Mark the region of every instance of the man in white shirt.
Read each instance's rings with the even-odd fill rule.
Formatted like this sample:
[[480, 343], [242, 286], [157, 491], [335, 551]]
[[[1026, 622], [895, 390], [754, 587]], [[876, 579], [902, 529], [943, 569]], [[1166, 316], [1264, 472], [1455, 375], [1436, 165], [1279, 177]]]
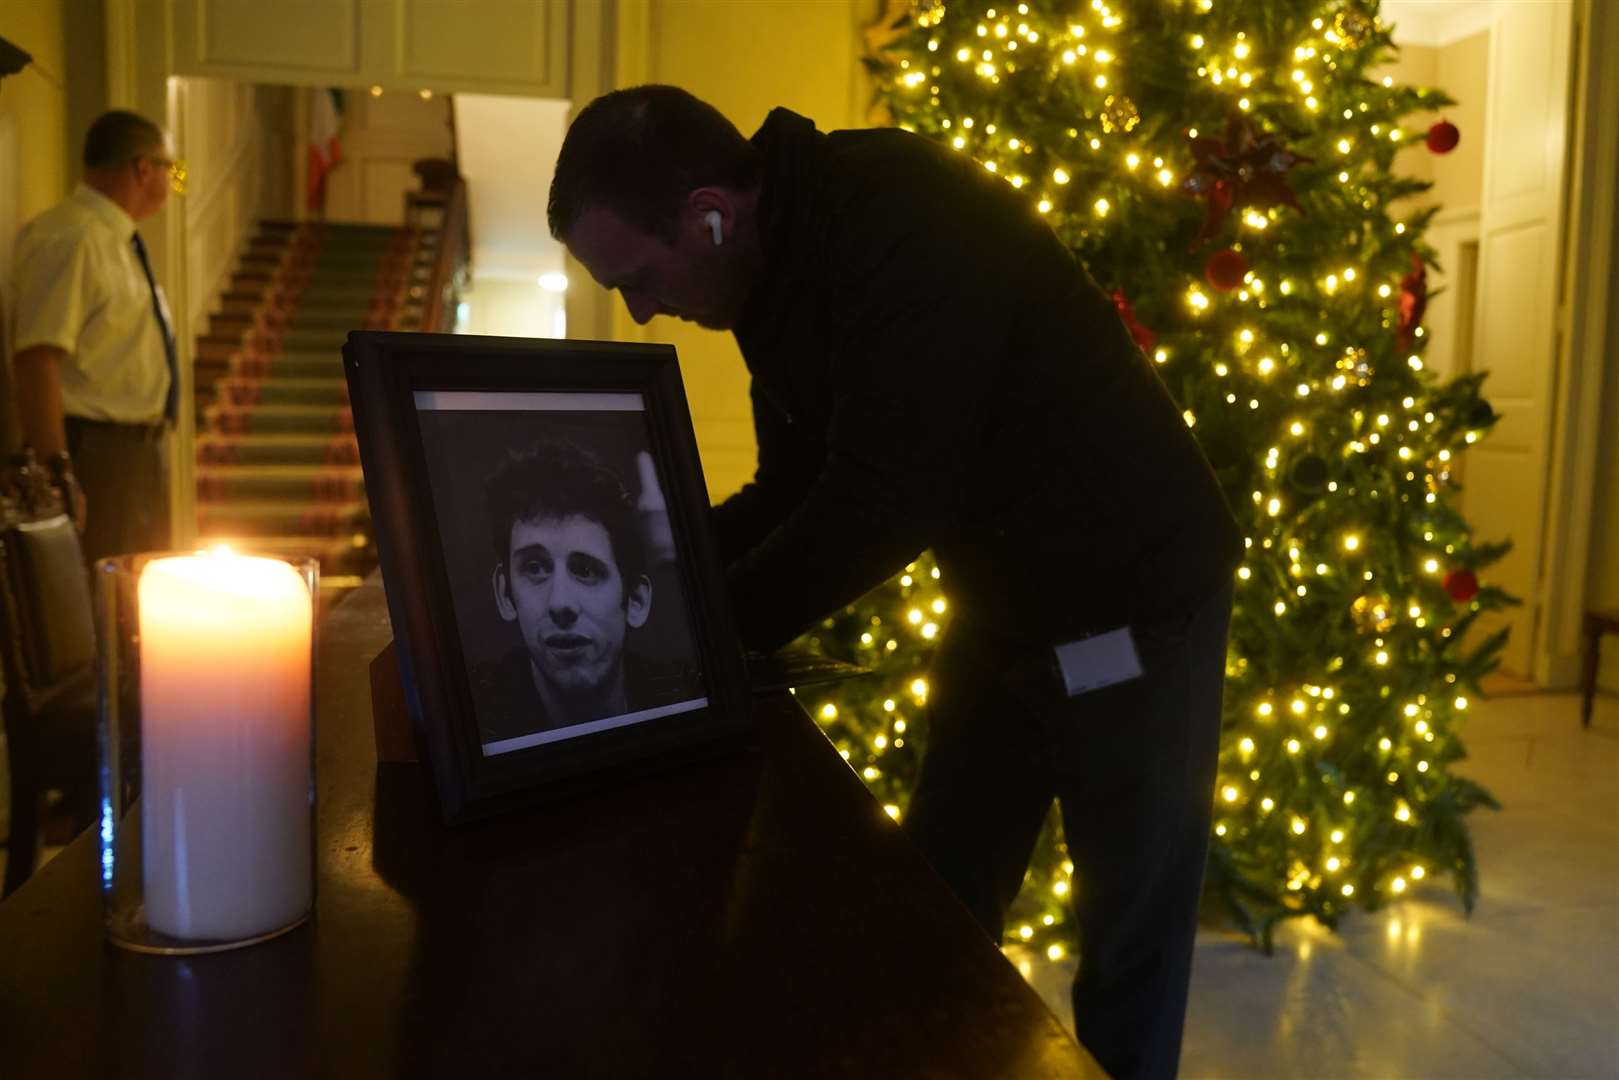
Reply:
[[135, 225], [163, 207], [176, 166], [163, 131], [149, 120], [129, 112], [111, 111], [94, 121], [85, 141], [83, 180], [64, 201], [23, 226], [16, 246], [14, 359], [17, 406], [23, 437], [47, 465], [81, 523], [86, 558], [165, 548], [169, 545], [169, 504], [165, 436], [176, 414], [176, 356], [172, 320]]

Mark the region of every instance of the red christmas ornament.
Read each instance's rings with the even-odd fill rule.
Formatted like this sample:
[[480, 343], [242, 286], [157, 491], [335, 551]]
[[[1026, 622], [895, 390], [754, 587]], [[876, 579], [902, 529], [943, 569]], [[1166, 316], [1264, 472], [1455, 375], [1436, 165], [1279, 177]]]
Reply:
[[1468, 603], [1479, 593], [1479, 584], [1476, 573], [1466, 568], [1448, 571], [1443, 580], [1443, 586], [1448, 595], [1457, 603]]
[[1421, 324], [1427, 301], [1426, 274], [1423, 260], [1418, 252], [1412, 251], [1413, 270], [1401, 279], [1400, 314], [1396, 335], [1397, 346], [1403, 350], [1411, 346], [1416, 328]]
[[1151, 350], [1156, 342], [1156, 335], [1138, 320], [1122, 288], [1116, 288], [1111, 295], [1117, 311], [1134, 341], [1143, 352]]
[[1459, 129], [1447, 120], [1442, 119], [1431, 126], [1426, 137], [1426, 144], [1429, 150], [1436, 154], [1443, 154], [1451, 152], [1459, 143]]
[[1244, 257], [1233, 249], [1227, 248], [1213, 254], [1205, 264], [1205, 278], [1212, 287], [1223, 292], [1231, 291], [1242, 284], [1249, 267]]
[[1180, 187], [1181, 192], [1208, 199], [1205, 222], [1193, 242], [1194, 248], [1219, 230], [1233, 208], [1254, 207], [1264, 210], [1281, 204], [1304, 212], [1292, 190], [1287, 186], [1286, 173], [1296, 164], [1313, 161], [1286, 148], [1278, 134], [1258, 131], [1245, 113], [1232, 114], [1223, 138], [1201, 137], [1189, 139], [1195, 166]]

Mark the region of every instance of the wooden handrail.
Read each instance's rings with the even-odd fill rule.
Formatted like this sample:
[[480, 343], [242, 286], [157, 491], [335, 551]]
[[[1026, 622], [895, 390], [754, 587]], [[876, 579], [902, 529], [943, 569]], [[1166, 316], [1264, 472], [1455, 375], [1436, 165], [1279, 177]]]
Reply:
[[444, 207], [441, 237], [429, 284], [420, 329], [427, 332], [443, 332], [451, 329], [456, 297], [466, 274], [471, 248], [465, 182], [458, 176], [449, 191]]

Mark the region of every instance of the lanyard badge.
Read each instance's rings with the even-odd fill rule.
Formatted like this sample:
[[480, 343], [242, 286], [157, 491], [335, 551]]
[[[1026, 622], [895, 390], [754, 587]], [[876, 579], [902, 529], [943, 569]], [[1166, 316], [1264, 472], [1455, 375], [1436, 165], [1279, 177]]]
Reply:
[[1055, 646], [1053, 650], [1060, 680], [1070, 698], [1087, 692], [1140, 677], [1143, 671], [1131, 630], [1127, 626]]

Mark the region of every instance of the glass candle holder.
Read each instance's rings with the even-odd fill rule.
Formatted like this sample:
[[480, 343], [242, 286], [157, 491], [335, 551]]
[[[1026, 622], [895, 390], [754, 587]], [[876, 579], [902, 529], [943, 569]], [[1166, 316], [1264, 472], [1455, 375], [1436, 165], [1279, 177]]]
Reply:
[[100, 851], [105, 923], [110, 940], [120, 947], [147, 953], [193, 954], [239, 947], [274, 938], [309, 920], [314, 904], [315, 815], [313, 673], [318, 568], [315, 561], [221, 551], [120, 555], [96, 563], [101, 775]]

